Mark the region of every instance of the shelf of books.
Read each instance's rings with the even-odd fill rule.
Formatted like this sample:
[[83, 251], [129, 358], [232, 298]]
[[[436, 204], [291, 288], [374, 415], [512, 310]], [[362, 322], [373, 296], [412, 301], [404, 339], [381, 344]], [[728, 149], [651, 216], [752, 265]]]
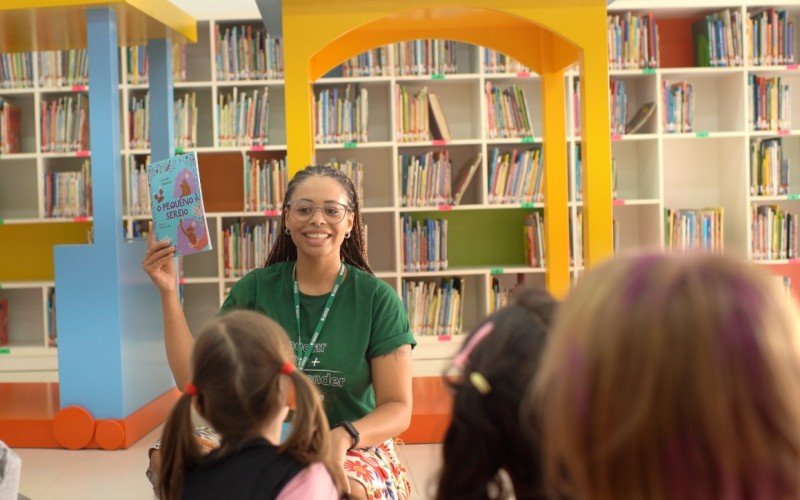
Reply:
[[[314, 85], [313, 115], [317, 162], [341, 167], [356, 181], [361, 197], [371, 265], [379, 277], [392, 285], [403, 299], [420, 346], [415, 353], [415, 373], [438, 375], [461, 340], [485, 315], [508, 302], [512, 290], [522, 285], [544, 287], [547, 256], [542, 253], [544, 175], [540, 78], [510, 58], [487, 49], [449, 41], [416, 40], [377, 48], [348, 60]], [[790, 103], [800, 80], [795, 32], [800, 10], [795, 2], [752, 0], [661, 3], [621, 0], [610, 6], [608, 31], [615, 249], [704, 248], [738, 252], [788, 277], [796, 275], [798, 213], [800, 206], [800, 109]], [[281, 42], [267, 35], [260, 20], [200, 22], [198, 44], [175, 47], [175, 151], [197, 151], [213, 251], [182, 259], [181, 297], [195, 332], [214, 315], [235, 280], [264, 261], [275, 235], [287, 175]], [[85, 117], [85, 57], [79, 50], [54, 54], [7, 54], [0, 65], [0, 218], [4, 223], [91, 220], [91, 185]], [[126, 238], [143, 237], [150, 216], [145, 167], [149, 162], [149, 123], [145, 50], [135, 47], [120, 50], [124, 228]], [[52, 356], [55, 337], [49, 318], [51, 282], [3, 282], [0, 275], [0, 300], [8, 301], [8, 344], [0, 348], [0, 367], [18, 349], [40, 349]], [[570, 233], [573, 275], [577, 278], [583, 267], [579, 71], [571, 70], [565, 78], [569, 140], [566, 146], [570, 164]]]

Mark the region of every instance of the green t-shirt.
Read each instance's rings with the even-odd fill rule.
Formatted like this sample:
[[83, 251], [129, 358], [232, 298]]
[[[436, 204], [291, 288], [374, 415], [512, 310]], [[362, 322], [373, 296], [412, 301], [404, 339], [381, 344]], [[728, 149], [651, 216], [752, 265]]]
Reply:
[[[375, 409], [375, 397], [372, 385], [370, 360], [375, 357], [385, 355], [406, 344], [416, 346], [403, 304], [395, 290], [385, 282], [349, 264], [345, 277], [304, 371], [315, 383], [323, 394], [325, 410], [331, 427], [345, 420], [352, 421], [360, 419]], [[293, 297], [293, 260], [253, 270], [234, 284], [220, 312], [236, 309], [249, 309], [258, 311], [278, 322], [287, 331], [295, 353], [298, 336]], [[320, 318], [329, 294], [318, 296], [311, 296], [300, 293], [301, 348], [306, 346]]]

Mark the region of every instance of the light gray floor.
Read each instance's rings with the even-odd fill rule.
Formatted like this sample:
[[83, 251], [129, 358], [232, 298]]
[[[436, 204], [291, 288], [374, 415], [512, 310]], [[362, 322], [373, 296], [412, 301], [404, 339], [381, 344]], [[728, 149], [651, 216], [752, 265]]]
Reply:
[[[125, 500], [153, 500], [152, 490], [144, 474], [147, 463], [146, 449], [161, 435], [159, 427], [127, 450], [109, 452], [96, 450], [73, 451], [37, 449], [15, 449], [22, 459], [22, 475], [20, 493], [33, 500], [67, 500], [104, 499]], [[401, 448], [400, 455], [412, 475], [412, 500], [432, 498], [432, 484], [439, 472], [441, 445], [406, 445]]]

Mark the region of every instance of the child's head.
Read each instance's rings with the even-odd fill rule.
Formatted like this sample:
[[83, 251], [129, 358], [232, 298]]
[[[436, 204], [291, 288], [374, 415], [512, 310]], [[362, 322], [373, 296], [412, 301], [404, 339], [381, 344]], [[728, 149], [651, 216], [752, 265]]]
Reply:
[[292, 365], [293, 353], [286, 333], [276, 322], [258, 313], [250, 311], [236, 311], [216, 319], [204, 329], [196, 341], [192, 357], [192, 387], [178, 401], [165, 426], [162, 446], [163, 456], [160, 478], [162, 499], [180, 498], [185, 472], [198, 463], [201, 457], [200, 447], [193, 436], [190, 411], [193, 400], [198, 413], [222, 436], [220, 451], [221, 456], [233, 453], [245, 443], [262, 435], [268, 424], [283, 421], [288, 411], [287, 399], [293, 386], [297, 407], [292, 424], [292, 432], [280, 448], [306, 464], [327, 460], [328, 438], [328, 423], [314, 385]]
[[[268, 257], [266, 265], [297, 258], [298, 249], [312, 257], [328, 255], [334, 252], [346, 262], [371, 273], [367, 260], [364, 230], [357, 191], [351, 179], [340, 170], [329, 166], [314, 165], [297, 172], [287, 186], [281, 218], [280, 230], [275, 244]], [[320, 212], [314, 208], [321, 208]]]
[[452, 422], [446, 434], [444, 445], [444, 462], [437, 495], [441, 499], [460, 498], [489, 499], [489, 489], [503, 488], [497, 474], [502, 469], [510, 475], [517, 498], [532, 498], [543, 491], [538, 460], [538, 436], [534, 433], [523, 436], [520, 431], [520, 402], [537, 368], [555, 306], [554, 300], [545, 291], [523, 290], [517, 292], [512, 304], [492, 315], [468, 337], [453, 363], [455, 374], [450, 383], [454, 390]]
[[[573, 498], [611, 499], [622, 498], [797, 498], [800, 494], [800, 349], [800, 321], [793, 301], [759, 270], [744, 262], [721, 256], [651, 254], [618, 258], [598, 267], [582, 278], [557, 315], [532, 398], [542, 415], [545, 466], [548, 482], [558, 493]], [[537, 417], [526, 410], [528, 421]]]

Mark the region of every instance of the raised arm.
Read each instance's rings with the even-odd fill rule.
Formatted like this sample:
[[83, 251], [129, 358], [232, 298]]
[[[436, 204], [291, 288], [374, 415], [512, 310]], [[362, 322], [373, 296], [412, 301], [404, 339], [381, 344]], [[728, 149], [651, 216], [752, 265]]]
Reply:
[[178, 388], [182, 389], [186, 383], [190, 381], [190, 358], [194, 343], [194, 339], [191, 333], [182, 307], [177, 294], [177, 277], [174, 262], [175, 249], [168, 241], [156, 242], [152, 222], [150, 222], [147, 252], [142, 265], [145, 272], [151, 279], [161, 294], [165, 346], [169, 365]]

